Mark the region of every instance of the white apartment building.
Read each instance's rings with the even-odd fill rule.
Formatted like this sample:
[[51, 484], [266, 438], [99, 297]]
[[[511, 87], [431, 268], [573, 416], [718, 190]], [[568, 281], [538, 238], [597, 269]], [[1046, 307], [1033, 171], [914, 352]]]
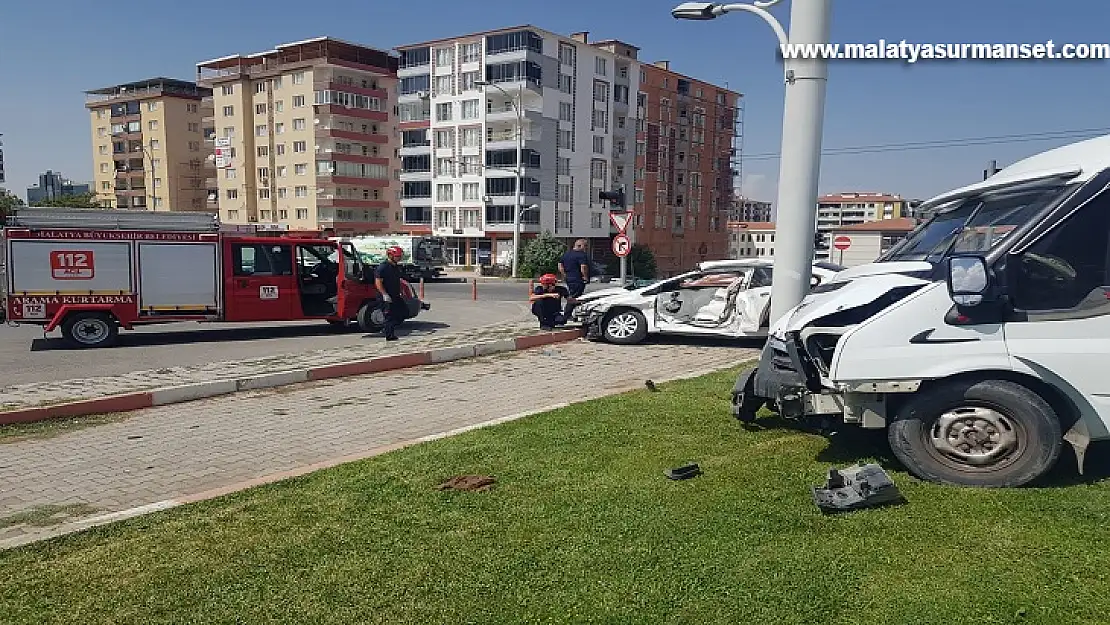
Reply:
[[446, 238], [450, 263], [475, 265], [481, 257], [504, 263], [511, 256], [516, 195], [516, 155], [519, 136], [523, 134], [522, 239], [546, 230], [561, 238], [610, 238], [609, 205], [598, 200], [598, 192], [624, 186], [631, 205], [636, 124], [634, 102], [640, 76], [635, 47], [612, 41], [589, 45], [586, 32], [567, 37], [527, 25], [399, 47], [398, 100], [401, 141], [400, 200], [404, 232], [429, 233]]
[[216, 152], [220, 219], [229, 223], [254, 224], [277, 230], [314, 231], [331, 227], [339, 236], [392, 231], [399, 214], [393, 167], [396, 144], [396, 120], [393, 110], [396, 57], [389, 52], [325, 37], [275, 46], [273, 50], [247, 55], [227, 56], [197, 64], [198, 80], [213, 89], [214, 111], [211, 126]]
[[736, 221], [728, 223], [729, 237], [729, 257], [736, 259], [773, 257], [775, 245], [776, 224], [772, 222], [758, 221]]

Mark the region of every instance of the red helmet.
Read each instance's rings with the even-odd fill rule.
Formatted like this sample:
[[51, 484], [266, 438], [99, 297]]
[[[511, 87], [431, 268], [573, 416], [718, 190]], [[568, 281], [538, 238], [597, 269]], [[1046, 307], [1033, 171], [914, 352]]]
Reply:
[[556, 284], [558, 278], [553, 274], [548, 273], [541, 276], [539, 281], [542, 285], [549, 286]]
[[402, 248], [398, 246], [390, 246], [385, 250], [387, 257], [400, 259], [405, 254]]

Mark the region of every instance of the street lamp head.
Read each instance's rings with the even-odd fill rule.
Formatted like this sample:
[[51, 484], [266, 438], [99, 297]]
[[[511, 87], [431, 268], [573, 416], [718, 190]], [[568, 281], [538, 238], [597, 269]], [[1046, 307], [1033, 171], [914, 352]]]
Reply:
[[672, 15], [675, 19], [696, 20], [710, 20], [714, 19], [723, 13], [721, 4], [717, 3], [699, 2], [685, 2], [672, 9]]

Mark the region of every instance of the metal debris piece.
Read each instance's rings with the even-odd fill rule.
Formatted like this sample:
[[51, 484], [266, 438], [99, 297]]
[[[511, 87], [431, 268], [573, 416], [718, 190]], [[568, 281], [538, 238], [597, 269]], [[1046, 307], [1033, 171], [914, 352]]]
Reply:
[[825, 487], [813, 487], [813, 498], [816, 505], [825, 513], [839, 512], [906, 502], [904, 498], [887, 473], [878, 464], [870, 463], [850, 467], [840, 470], [833, 468], [829, 470]]
[[664, 473], [670, 480], [683, 480], [692, 478], [702, 474], [702, 472], [698, 464], [692, 463], [679, 467], [665, 470]]
[[438, 490], [475, 491], [479, 492], [489, 490], [495, 482], [495, 479], [489, 476], [479, 475], [460, 475], [452, 478], [444, 482], [437, 487]]
[[651, 391], [654, 392], [658, 390], [657, 386], [655, 384], [651, 379], [647, 379], [646, 381], [645, 379], [645, 387]]

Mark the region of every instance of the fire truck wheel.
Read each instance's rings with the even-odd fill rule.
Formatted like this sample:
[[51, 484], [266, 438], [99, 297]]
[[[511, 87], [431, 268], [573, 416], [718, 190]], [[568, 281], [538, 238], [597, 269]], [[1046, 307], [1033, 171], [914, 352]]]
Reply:
[[367, 333], [372, 333], [381, 331], [384, 325], [385, 318], [384, 313], [376, 301], [368, 301], [360, 308], [357, 318], [358, 325], [360, 330]]
[[68, 316], [62, 324], [62, 334], [67, 343], [74, 347], [83, 348], [90, 348], [107, 347], [113, 345], [118, 337], [118, 325], [113, 317], [109, 313], [95, 312], [78, 312]]

